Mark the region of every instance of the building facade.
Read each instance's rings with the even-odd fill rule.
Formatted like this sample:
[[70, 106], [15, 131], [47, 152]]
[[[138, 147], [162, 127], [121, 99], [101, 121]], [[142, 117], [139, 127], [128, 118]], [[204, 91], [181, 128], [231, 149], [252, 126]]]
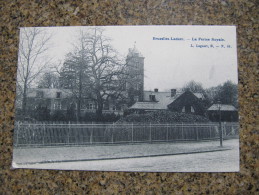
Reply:
[[144, 91], [144, 98], [142, 102], [137, 102], [132, 106], [130, 108], [131, 111], [137, 113], [144, 113], [152, 111], [161, 110], [170, 110], [174, 112], [178, 112], [191, 113], [204, 116], [203, 115], [205, 114], [205, 109], [202, 103], [204, 99], [204, 97], [202, 93], [193, 93], [190, 91], [182, 91], [174, 89], [170, 89], [172, 90], [168, 92], [159, 92], [158, 89], [154, 89], [154, 91]]
[[144, 58], [141, 54], [136, 48], [134, 45], [134, 48], [129, 50], [126, 60], [127, 69], [126, 70], [127, 79], [126, 83], [126, 87], [128, 102], [128, 106], [132, 106], [135, 102], [139, 101], [143, 101], [144, 97]]

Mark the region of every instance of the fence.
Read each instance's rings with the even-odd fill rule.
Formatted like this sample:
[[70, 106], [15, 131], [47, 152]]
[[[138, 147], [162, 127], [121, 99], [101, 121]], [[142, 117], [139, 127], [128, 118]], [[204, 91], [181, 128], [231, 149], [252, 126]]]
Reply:
[[[219, 137], [219, 123], [213, 123], [187, 124], [184, 123], [178, 124], [135, 124], [131, 123], [121, 124], [79, 124], [61, 123], [59, 124], [55, 123], [15, 123], [14, 144], [16, 146], [42, 146], [69, 145], [97, 144], [111, 143], [109, 144], [119, 143], [153, 142], [160, 142], [183, 141], [195, 140], [218, 139]], [[225, 138], [233, 136], [238, 136], [238, 123], [222, 123], [223, 136]]]

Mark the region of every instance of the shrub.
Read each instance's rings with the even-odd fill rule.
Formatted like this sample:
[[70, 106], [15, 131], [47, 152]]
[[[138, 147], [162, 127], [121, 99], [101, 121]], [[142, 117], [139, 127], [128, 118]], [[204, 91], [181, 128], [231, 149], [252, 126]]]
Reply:
[[201, 122], [209, 122], [209, 119], [205, 117], [198, 115], [182, 113], [177, 112], [165, 111], [156, 111], [152, 112], [144, 114], [132, 114], [122, 118], [117, 122], [120, 123], [126, 122], [133, 123], [179, 123], [184, 122], [188, 123]]
[[38, 106], [34, 112], [35, 113], [31, 113], [31, 116], [37, 120], [40, 121], [46, 121], [50, 119], [50, 110], [46, 107], [42, 106]]
[[51, 116], [51, 120], [54, 121], [66, 121], [67, 120], [65, 114], [60, 110], [56, 110]]
[[83, 117], [83, 121], [87, 122], [91, 122], [96, 121], [96, 114], [91, 112], [86, 112]]

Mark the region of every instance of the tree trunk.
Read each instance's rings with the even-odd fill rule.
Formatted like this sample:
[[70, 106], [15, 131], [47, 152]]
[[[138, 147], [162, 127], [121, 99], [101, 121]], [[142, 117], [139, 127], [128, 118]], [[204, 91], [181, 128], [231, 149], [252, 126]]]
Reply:
[[27, 111], [26, 106], [27, 108], [27, 83], [25, 80], [24, 85], [23, 93], [22, 106], [22, 118], [23, 120], [26, 116], [27, 112], [25, 111]]
[[78, 123], [81, 119], [81, 98], [79, 98], [77, 104], [77, 119], [76, 117]]
[[80, 67], [79, 80], [79, 94], [78, 101], [77, 116], [77, 121], [81, 121], [81, 107], [82, 91], [82, 76], [83, 68], [82, 63], [80, 63]]
[[97, 121], [102, 121], [103, 119], [103, 112], [102, 114], [103, 108], [103, 100], [101, 96], [99, 95], [97, 95], [97, 107], [96, 111]]

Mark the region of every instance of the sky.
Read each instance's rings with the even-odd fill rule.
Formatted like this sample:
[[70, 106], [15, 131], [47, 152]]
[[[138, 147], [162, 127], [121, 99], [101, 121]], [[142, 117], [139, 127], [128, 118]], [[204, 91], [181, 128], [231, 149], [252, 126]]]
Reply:
[[[126, 57], [129, 48], [133, 48], [135, 46], [145, 59], [144, 70], [145, 77], [144, 82], [144, 86], [145, 90], [152, 90], [157, 87], [161, 91], [167, 91], [172, 88], [181, 88], [189, 81], [193, 80], [202, 84], [204, 88], [207, 88], [221, 84], [228, 80], [237, 83], [237, 61], [236, 38], [236, 26], [106, 26], [104, 35], [111, 38], [111, 44], [121, 55]], [[52, 33], [51, 47], [47, 52], [53, 59], [56, 62], [64, 60], [65, 55], [73, 48], [72, 44], [76, 42], [77, 36], [77, 32], [79, 28], [87, 29], [89, 27], [48, 27], [47, 30]]]

